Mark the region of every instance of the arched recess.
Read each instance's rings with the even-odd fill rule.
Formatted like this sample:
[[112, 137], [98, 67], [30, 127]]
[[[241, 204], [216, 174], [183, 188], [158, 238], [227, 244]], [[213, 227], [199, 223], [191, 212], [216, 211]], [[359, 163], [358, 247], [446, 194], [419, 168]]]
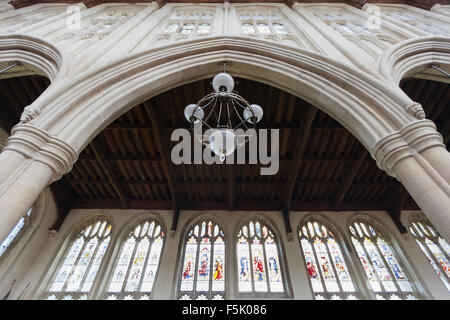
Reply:
[[271, 85], [300, 97], [323, 110], [342, 124], [370, 150], [377, 141], [389, 134], [398, 130], [417, 119], [407, 113], [404, 108], [413, 102], [397, 88], [392, 88], [374, 77], [321, 55], [303, 50], [268, 43], [255, 39], [251, 40], [239, 37], [214, 37], [207, 39], [193, 40], [182, 44], [170, 45], [164, 49], [150, 50], [112, 61], [106, 66], [94, 67], [88, 71], [65, 80], [60, 84], [59, 88], [44, 98], [42, 114], [33, 122], [37, 126], [68, 143], [79, 152], [108, 124], [135, 105], [157, 94], [186, 83], [210, 77], [224, 68], [217, 63], [225, 61], [229, 62], [228, 72], [235, 75]]
[[62, 78], [67, 74], [69, 65], [69, 57], [55, 46], [42, 38], [38, 38], [27, 35], [12, 34], [14, 35], [0, 35], [0, 65], [6, 65], [12, 62], [18, 62], [22, 64], [22, 68], [19, 67], [18, 73], [13, 70], [5, 74], [2, 74], [2, 77], [13, 76], [35, 74], [46, 76], [52, 82]]
[[381, 56], [379, 60], [378, 66], [382, 76], [395, 84], [399, 84], [402, 79], [412, 76], [425, 69], [427, 65], [433, 64], [444, 65], [450, 65], [450, 38], [444, 37], [429, 36], [411, 39], [400, 43], [392, 47]]

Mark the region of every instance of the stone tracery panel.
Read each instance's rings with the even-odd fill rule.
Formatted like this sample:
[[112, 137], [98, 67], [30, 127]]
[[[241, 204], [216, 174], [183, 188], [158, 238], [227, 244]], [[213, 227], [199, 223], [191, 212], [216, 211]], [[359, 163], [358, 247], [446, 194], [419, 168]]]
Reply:
[[304, 46], [300, 40], [295, 34], [296, 33], [293, 27], [289, 25], [288, 18], [283, 14], [279, 8], [268, 6], [238, 6], [236, 10], [240, 27], [241, 35], [258, 38], [266, 40], [274, 41], [285, 44], [295, 46]]
[[69, 30], [59, 34], [54, 39], [59, 42], [64, 42], [68, 40], [76, 41], [79, 40], [84, 40], [92, 38], [100, 40], [109, 35], [114, 31], [137, 15], [141, 10], [141, 8], [137, 6], [123, 5], [125, 6], [115, 6], [107, 7], [103, 10], [95, 14], [90, 14], [82, 17], [80, 30]]
[[4, 12], [10, 15], [0, 19], [0, 27], [1, 33], [16, 33], [20, 32], [26, 28], [61, 14], [65, 12], [66, 8], [66, 5], [39, 5], [34, 8], [35, 6], [21, 10], [10, 11], [2, 4], [0, 7], [0, 14]]
[[391, 46], [407, 38], [406, 37], [391, 30], [380, 22], [380, 25], [370, 24], [370, 16], [363, 11], [343, 6], [323, 7], [325, 6], [306, 6], [307, 10], [311, 12], [315, 17], [334, 31], [338, 33], [348, 40], [354, 43], [371, 55], [375, 60], [384, 51]]
[[398, 23], [402, 24], [406, 24], [418, 29], [429, 34], [439, 35], [446, 36], [450, 36], [450, 24], [447, 19], [442, 19], [439, 17], [423, 10], [412, 8], [408, 6], [401, 6], [381, 5], [380, 7], [383, 16], [388, 18]]
[[155, 40], [158, 42], [163, 41], [173, 41], [186, 40], [209, 35], [213, 33], [213, 23], [215, 16], [215, 7], [202, 7], [198, 6], [194, 7], [184, 7], [180, 6], [173, 9], [169, 15], [167, 21], [157, 33]]

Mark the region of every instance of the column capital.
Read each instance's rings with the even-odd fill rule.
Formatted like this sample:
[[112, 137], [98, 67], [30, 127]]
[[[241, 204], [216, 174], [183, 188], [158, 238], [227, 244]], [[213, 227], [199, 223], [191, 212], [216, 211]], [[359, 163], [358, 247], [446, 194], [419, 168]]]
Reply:
[[78, 160], [78, 154], [72, 147], [63, 141], [34, 126], [27, 123], [20, 123], [12, 129], [11, 135], [6, 142], [6, 146], [2, 149], [19, 153], [25, 157], [42, 163], [48, 166], [53, 170], [54, 174], [51, 182], [58, 180], [62, 177], [62, 175], [70, 171], [73, 165]]
[[378, 141], [371, 150], [371, 155], [377, 162], [378, 167], [385, 171], [391, 176], [396, 177], [396, 175], [393, 169], [397, 162], [407, 157], [410, 157], [427, 149], [433, 147], [441, 147], [445, 148], [443, 141], [442, 135], [436, 131], [436, 127], [433, 121], [426, 119], [416, 121], [404, 127], [400, 130], [389, 135]]

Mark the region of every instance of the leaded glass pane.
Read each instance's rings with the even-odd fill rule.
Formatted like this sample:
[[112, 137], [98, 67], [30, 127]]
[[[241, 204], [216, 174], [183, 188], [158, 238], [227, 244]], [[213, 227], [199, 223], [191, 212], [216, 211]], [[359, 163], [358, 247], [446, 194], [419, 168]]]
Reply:
[[[185, 247], [180, 284], [180, 299], [186, 299], [188, 296], [193, 299], [211, 299], [219, 292], [225, 292], [225, 244], [223, 238], [223, 233], [219, 226], [211, 221], [203, 220], [194, 226], [188, 233], [188, 237]], [[189, 292], [188, 295], [182, 292]]]
[[280, 261], [278, 247], [272, 232], [268, 227], [259, 221], [251, 221], [241, 228], [237, 241], [238, 275], [239, 292], [266, 292], [281, 293], [285, 291], [283, 281]]
[[416, 241], [437, 274], [446, 287], [449, 292], [450, 290], [450, 281], [449, 258], [448, 245], [446, 241], [441, 238], [431, 225], [428, 222], [416, 220], [411, 222], [410, 230], [416, 239]]
[[312, 220], [307, 222], [299, 228], [299, 237], [307, 271], [313, 292], [322, 292], [325, 294], [315, 295], [315, 299], [328, 299], [339, 300], [358, 298], [354, 295], [346, 295], [345, 292], [355, 292], [355, 288], [340, 247], [335, 238], [333, 233], [324, 225], [317, 221]]
[[24, 227], [26, 223], [26, 219], [25, 218], [26, 216], [30, 217], [32, 211], [33, 210], [29, 209], [24, 217], [21, 217], [18, 222], [15, 226], [2, 242], [0, 244], [0, 259], [4, 253], [8, 248], [16, 239]]
[[[55, 299], [87, 299], [87, 294], [79, 294], [82, 292], [86, 293], [90, 291], [97, 274], [100, 266], [109, 244], [110, 239], [109, 234], [111, 227], [106, 221], [97, 221], [83, 229], [77, 237], [73, 240], [53, 278], [47, 289], [48, 292], [54, 292]], [[61, 292], [67, 292], [71, 294], [62, 295]]]
[[136, 226], [124, 242], [115, 268], [110, 280], [108, 292], [118, 292], [118, 299], [123, 299], [128, 298], [144, 300], [149, 299], [157, 272], [165, 236], [160, 225], [150, 220], [148, 220]]
[[[372, 290], [377, 293], [377, 299], [406, 299], [408, 295], [405, 293], [417, 291], [409, 280], [394, 251], [391, 245], [371, 224], [364, 222], [355, 222], [349, 227], [353, 235], [352, 241], [360, 260], [362, 266], [366, 274], [369, 283]], [[358, 232], [357, 234], [352, 230], [354, 226]]]

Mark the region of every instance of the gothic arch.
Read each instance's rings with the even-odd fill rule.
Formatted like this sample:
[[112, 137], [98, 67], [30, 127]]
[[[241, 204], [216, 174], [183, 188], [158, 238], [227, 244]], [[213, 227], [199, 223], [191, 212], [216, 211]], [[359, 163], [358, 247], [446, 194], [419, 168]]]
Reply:
[[52, 83], [63, 78], [67, 74], [69, 65], [69, 58], [66, 54], [51, 43], [43, 39], [21, 34], [14, 34], [12, 35], [0, 35], [0, 62], [20, 62], [31, 69], [30, 74], [34, 72], [41, 74], [49, 78]]
[[383, 77], [398, 85], [402, 79], [417, 72], [425, 66], [433, 63], [437, 64], [450, 65], [450, 38], [446, 37], [428, 36], [408, 40], [400, 43], [392, 47], [381, 56], [379, 60], [378, 67]]
[[79, 152], [105, 127], [115, 119], [138, 103], [150, 97], [182, 84], [205, 78], [211, 77], [222, 68], [217, 62], [227, 61], [233, 63], [227, 70], [232, 74], [258, 81], [274, 86], [300, 97], [325, 111], [342, 124], [370, 150], [378, 140], [412, 122], [416, 119], [405, 111], [405, 107], [413, 103], [399, 88], [392, 88], [376, 78], [318, 54], [299, 49], [289, 48], [281, 45], [238, 37], [213, 37], [168, 46], [163, 49], [154, 49], [115, 60], [105, 66], [99, 66], [61, 82], [57, 90], [46, 95], [42, 101], [44, 107], [41, 115], [33, 121], [34, 125], [67, 142]]

